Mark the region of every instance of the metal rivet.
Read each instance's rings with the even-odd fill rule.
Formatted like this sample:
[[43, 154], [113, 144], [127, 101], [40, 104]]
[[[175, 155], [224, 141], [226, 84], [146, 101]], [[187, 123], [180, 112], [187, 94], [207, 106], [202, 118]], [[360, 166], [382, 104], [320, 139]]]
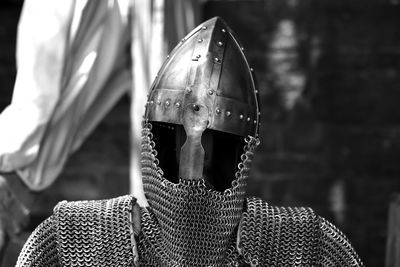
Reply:
[[194, 111], [199, 111], [199, 109], [200, 109], [198, 105], [195, 104], [192, 106]]
[[207, 28], [208, 27], [204, 26], [203, 25], [202, 30], [206, 30]]
[[218, 63], [220, 62], [220, 60], [217, 56], [215, 59], [214, 57], [214, 61]]
[[254, 120], [254, 124], [257, 124], [257, 122], [258, 121]]
[[242, 114], [240, 114], [239, 118], [242, 120], [244, 117], [244, 115]]
[[220, 114], [221, 112], [221, 111], [218, 107], [216, 110], [216, 114]]
[[201, 37], [199, 40], [198, 38], [198, 43], [204, 42], [203, 41], [203, 39]]
[[180, 102], [176, 102], [175, 104], [176, 108], [179, 108], [181, 106]]
[[213, 90], [209, 90], [208, 93], [209, 95], [213, 95], [214, 91]]
[[198, 59], [202, 56], [199, 54], [197, 55], [196, 56], [197, 60]]
[[167, 100], [165, 103], [166, 106], [169, 106], [170, 104], [171, 103]]
[[224, 34], [226, 31], [225, 29], [221, 29], [221, 30]]
[[158, 99], [157, 104], [160, 105], [161, 103], [160, 99], [159, 101]]
[[261, 112], [258, 112], [259, 117], [261, 114]]
[[255, 70], [252, 68], [250, 68], [250, 71], [253, 72]]
[[184, 38], [180, 41], [183, 42], [187, 39]]
[[223, 42], [220, 41], [216, 44], [221, 47], [223, 46]]
[[244, 51], [245, 50], [244, 47], [241, 47], [241, 50]]
[[227, 117], [231, 116], [231, 112], [228, 110], [229, 111], [225, 111], [227, 112], [225, 113]]
[[248, 123], [251, 119], [249, 116], [247, 119]]
[[189, 95], [192, 91], [192, 89], [191, 88], [187, 88], [186, 91]]
[[258, 90], [255, 90], [255, 93], [258, 94]]
[[169, 57], [171, 56], [167, 55], [167, 59], [169, 59]]
[[150, 102], [151, 105], [155, 103], [154, 102], [152, 99]]

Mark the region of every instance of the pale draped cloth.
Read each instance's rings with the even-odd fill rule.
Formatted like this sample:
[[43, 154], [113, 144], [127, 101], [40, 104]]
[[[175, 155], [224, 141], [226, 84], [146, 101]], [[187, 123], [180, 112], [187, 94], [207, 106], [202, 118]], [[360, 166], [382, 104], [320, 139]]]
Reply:
[[198, 4], [195, 0], [77, 0], [64, 1], [42, 0], [25, 0], [18, 27], [17, 44], [17, 75], [11, 104], [0, 115], [0, 172], [16, 172], [30, 190], [41, 191], [50, 186], [61, 172], [69, 155], [78, 149], [87, 137], [122, 96], [126, 93], [131, 93], [131, 191], [138, 199], [139, 204], [146, 205], [141, 183], [139, 158], [141, 123], [149, 87], [170, 48], [169, 44], [178, 41], [165, 39], [171, 32], [175, 33], [172, 39], [181, 38], [197, 24]]

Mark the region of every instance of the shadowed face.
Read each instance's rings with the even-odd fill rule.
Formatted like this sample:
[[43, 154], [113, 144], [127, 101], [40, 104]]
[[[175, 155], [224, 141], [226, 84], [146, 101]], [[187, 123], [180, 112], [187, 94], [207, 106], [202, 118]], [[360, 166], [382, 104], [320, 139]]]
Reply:
[[[241, 152], [243, 152], [244, 142], [242, 137], [208, 129], [203, 132], [201, 139], [201, 145], [204, 150], [203, 169], [203, 178], [208, 187], [222, 192], [226, 189], [231, 187], [231, 183], [235, 178], [235, 173], [237, 170], [237, 166], [240, 161]], [[183, 126], [164, 123], [153, 123], [153, 131], [154, 139], [158, 153], [157, 157], [159, 161], [159, 167], [163, 170], [165, 178], [174, 183], [178, 183], [179, 179], [179, 165], [181, 153], [181, 149], [187, 138]], [[189, 177], [181, 177], [186, 179]]]

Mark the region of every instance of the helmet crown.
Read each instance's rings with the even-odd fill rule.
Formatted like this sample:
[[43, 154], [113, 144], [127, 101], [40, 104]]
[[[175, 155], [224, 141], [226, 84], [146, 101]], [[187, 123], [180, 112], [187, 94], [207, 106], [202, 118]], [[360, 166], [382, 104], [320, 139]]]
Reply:
[[208, 123], [206, 128], [210, 129], [225, 132], [241, 136], [258, 136], [259, 118], [258, 96], [255, 87], [252, 72], [243, 52], [243, 48], [233, 32], [221, 18], [215, 17], [200, 25], [191, 32], [176, 46], [162, 66], [152, 86], [146, 109], [145, 120], [183, 125], [188, 108], [189, 106], [195, 111], [199, 106], [206, 107], [208, 112], [207, 117]]

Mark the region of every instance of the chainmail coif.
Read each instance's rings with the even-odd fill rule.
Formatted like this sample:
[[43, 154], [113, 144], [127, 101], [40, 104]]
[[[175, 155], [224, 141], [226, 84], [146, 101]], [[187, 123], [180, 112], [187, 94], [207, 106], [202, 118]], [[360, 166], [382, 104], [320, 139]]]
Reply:
[[242, 214], [246, 183], [255, 144], [249, 139], [245, 147], [232, 188], [219, 192], [207, 188], [203, 180], [180, 179], [178, 184], [172, 183], [165, 179], [156, 159], [157, 153], [152, 140], [151, 125], [146, 123], [143, 131], [142, 154], [142, 165], [143, 185], [150, 207], [142, 211], [142, 230], [143, 236], [139, 248], [141, 254], [139, 258], [144, 265], [169, 266], [224, 266], [237, 261], [238, 254], [235, 248], [237, 230]]

